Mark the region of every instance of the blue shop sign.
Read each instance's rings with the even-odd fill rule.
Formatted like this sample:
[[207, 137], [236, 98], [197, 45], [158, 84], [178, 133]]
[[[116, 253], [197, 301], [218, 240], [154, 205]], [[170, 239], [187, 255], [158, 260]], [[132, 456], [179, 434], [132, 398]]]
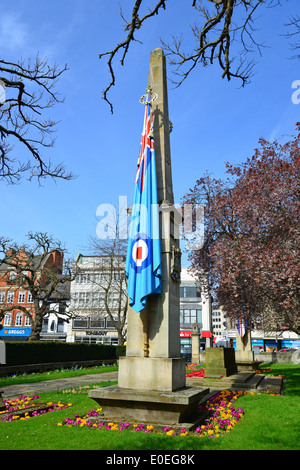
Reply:
[[31, 328], [7, 328], [3, 327], [0, 331], [0, 336], [10, 336], [25, 337], [29, 336], [31, 332]]

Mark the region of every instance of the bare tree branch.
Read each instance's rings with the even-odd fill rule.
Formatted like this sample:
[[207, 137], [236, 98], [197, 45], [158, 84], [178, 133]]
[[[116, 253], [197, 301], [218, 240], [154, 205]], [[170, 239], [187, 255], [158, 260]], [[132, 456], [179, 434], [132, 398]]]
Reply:
[[[38, 55], [35, 60], [20, 61], [15, 63], [0, 59], [0, 83], [3, 94], [0, 103], [0, 180], [4, 180], [11, 184], [18, 182], [26, 172], [30, 174], [29, 180], [35, 177], [39, 180], [48, 177], [70, 180], [74, 177], [71, 173], [67, 173], [63, 164], [54, 165], [50, 162], [46, 162], [42, 155], [42, 148], [53, 147], [57, 122], [43, 117], [46, 110], [63, 101], [60, 97], [55, 88], [61, 75], [67, 70], [67, 65], [60, 70], [56, 65], [50, 66], [46, 59], [41, 60]], [[23, 148], [30, 154], [27, 162], [21, 157], [11, 157], [11, 153], [23, 153]]]
[[[190, 6], [194, 8], [199, 18], [200, 23], [195, 23], [191, 28], [194, 39], [194, 46], [192, 52], [187, 53], [183, 51], [183, 36], [175, 37], [171, 35], [173, 43], [169, 44], [161, 40], [162, 46], [169, 57], [169, 61], [177, 78], [172, 82], [179, 86], [199, 64], [206, 66], [216, 62], [222, 70], [222, 78], [229, 80], [233, 78], [240, 78], [243, 87], [249, 82], [253, 74], [254, 60], [246, 61], [246, 55], [257, 49], [260, 55], [263, 45], [257, 42], [254, 37], [254, 15], [260, 6], [273, 7], [280, 5], [280, 0], [191, 0]], [[126, 38], [111, 50], [100, 54], [99, 59], [108, 55], [108, 65], [110, 76], [110, 83], [103, 92], [103, 98], [109, 105], [113, 114], [113, 106], [108, 97], [108, 93], [116, 82], [113, 62], [119, 52], [123, 51], [120, 62], [123, 66], [132, 41], [137, 41], [135, 34], [142, 26], [144, 22], [160, 12], [162, 8], [166, 9], [167, 0], [156, 1], [156, 5], [150, 9], [148, 13], [140, 18], [139, 13], [142, 6], [146, 4], [146, 0], [136, 0], [131, 12], [131, 19], [127, 21], [121, 11], [121, 16], [125, 22], [124, 29], [127, 34]], [[188, 8], [185, 3], [181, 8]]]
[[[298, 15], [294, 15], [290, 17], [289, 18], [289, 23], [284, 25], [292, 29], [284, 36], [289, 39], [296, 37], [294, 36], [300, 36], [300, 16]], [[293, 42], [291, 43], [290, 47], [292, 51], [295, 51], [299, 53], [291, 57], [294, 59], [294, 58], [299, 59], [300, 57], [300, 39], [297, 40], [299, 41]]]
[[124, 30], [128, 32], [127, 36], [124, 41], [118, 44], [115, 48], [110, 51], [103, 53], [99, 54], [100, 59], [104, 56], [108, 55], [109, 57], [107, 62], [109, 69], [111, 80], [108, 86], [103, 92], [103, 99], [109, 104], [112, 114], [113, 112], [113, 107], [112, 103], [108, 99], [107, 95], [111, 87], [115, 85], [115, 76], [113, 66], [113, 61], [116, 55], [123, 49], [123, 52], [120, 63], [123, 66], [129, 48], [132, 41], [136, 41], [134, 35], [137, 30], [141, 28], [142, 24], [148, 19], [158, 13], [161, 8], [165, 9], [167, 7], [165, 5], [167, 0], [160, 0], [153, 9], [149, 11], [149, 13], [140, 18], [138, 14], [143, 0], [136, 0], [132, 10], [132, 15], [131, 20], [125, 20], [122, 11], [121, 15], [125, 22]]

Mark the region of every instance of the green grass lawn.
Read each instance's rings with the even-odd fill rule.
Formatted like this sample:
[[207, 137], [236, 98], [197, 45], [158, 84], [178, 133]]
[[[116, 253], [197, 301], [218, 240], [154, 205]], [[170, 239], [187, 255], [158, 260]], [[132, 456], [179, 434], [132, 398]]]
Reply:
[[50, 380], [72, 377], [75, 377], [90, 374], [100, 374], [106, 372], [118, 371], [118, 367], [115, 363], [114, 365], [101, 366], [97, 366], [88, 368], [83, 368], [83, 367], [67, 369], [53, 370], [41, 373], [33, 373], [25, 374], [27, 373], [5, 377], [0, 377], [0, 387], [3, 386], [13, 385], [27, 383], [35, 383], [43, 381]]
[[84, 393], [55, 393], [41, 394], [39, 400], [44, 403], [61, 401], [66, 404], [72, 403], [72, 407], [62, 410], [48, 413], [22, 421], [8, 422], [0, 422], [0, 450], [7, 450], [102, 450], [151, 450], [155, 451], [164, 450], [193, 450], [299, 450], [300, 446], [300, 365], [283, 365], [277, 364], [270, 366], [275, 375], [284, 374], [286, 379], [284, 394], [280, 396], [273, 396], [269, 394], [246, 394], [236, 400], [235, 405], [244, 409], [244, 414], [231, 431], [218, 438], [202, 437], [192, 435], [180, 436], [168, 436], [164, 434], [135, 432], [127, 430], [123, 431], [116, 431], [100, 429], [56, 426], [67, 418], [73, 418], [76, 413], [81, 417], [98, 405]]

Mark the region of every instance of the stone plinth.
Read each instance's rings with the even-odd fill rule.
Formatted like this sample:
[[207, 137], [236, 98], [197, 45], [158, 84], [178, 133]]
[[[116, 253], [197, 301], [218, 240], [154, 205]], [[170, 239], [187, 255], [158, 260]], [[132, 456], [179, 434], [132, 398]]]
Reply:
[[219, 348], [206, 348], [206, 363], [205, 376], [221, 376], [226, 377], [237, 373], [237, 368], [235, 360], [235, 352], [233, 348]]
[[192, 341], [192, 363], [200, 363], [200, 334], [199, 329], [197, 325], [194, 325], [193, 327], [193, 331], [191, 335]]
[[119, 357], [119, 371], [118, 384], [120, 388], [142, 390], [173, 391], [185, 387], [185, 359], [180, 357], [176, 358], [127, 357]]
[[246, 331], [243, 337], [240, 336], [238, 331], [236, 328], [236, 345], [235, 358], [237, 366], [239, 371], [252, 371], [257, 369], [259, 362], [255, 361], [254, 357], [254, 353], [251, 346], [251, 330], [249, 329]]
[[111, 386], [89, 392], [89, 397], [93, 399], [102, 407], [105, 420], [126, 421], [137, 423], [177, 425], [184, 424], [191, 430], [199, 420], [199, 416], [197, 409], [200, 400], [209, 392], [209, 388], [187, 387], [181, 390], [170, 392], [162, 392], [150, 390], [146, 391], [123, 389], [118, 386]]
[[236, 350], [238, 351], [235, 351], [235, 359], [238, 370], [239, 371], [252, 371], [257, 369], [259, 364], [259, 361], [255, 361], [254, 359], [254, 355], [253, 351], [244, 350], [244, 351], [240, 350]]

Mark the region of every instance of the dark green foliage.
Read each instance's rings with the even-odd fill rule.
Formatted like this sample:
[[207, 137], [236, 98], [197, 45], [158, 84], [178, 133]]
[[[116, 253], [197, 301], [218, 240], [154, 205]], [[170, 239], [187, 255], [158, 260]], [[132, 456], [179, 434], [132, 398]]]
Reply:
[[100, 344], [55, 342], [39, 341], [35, 342], [6, 342], [6, 356], [7, 366], [58, 362], [77, 361], [81, 361], [109, 359], [117, 359], [121, 355], [122, 347], [118, 346], [104, 345]]

